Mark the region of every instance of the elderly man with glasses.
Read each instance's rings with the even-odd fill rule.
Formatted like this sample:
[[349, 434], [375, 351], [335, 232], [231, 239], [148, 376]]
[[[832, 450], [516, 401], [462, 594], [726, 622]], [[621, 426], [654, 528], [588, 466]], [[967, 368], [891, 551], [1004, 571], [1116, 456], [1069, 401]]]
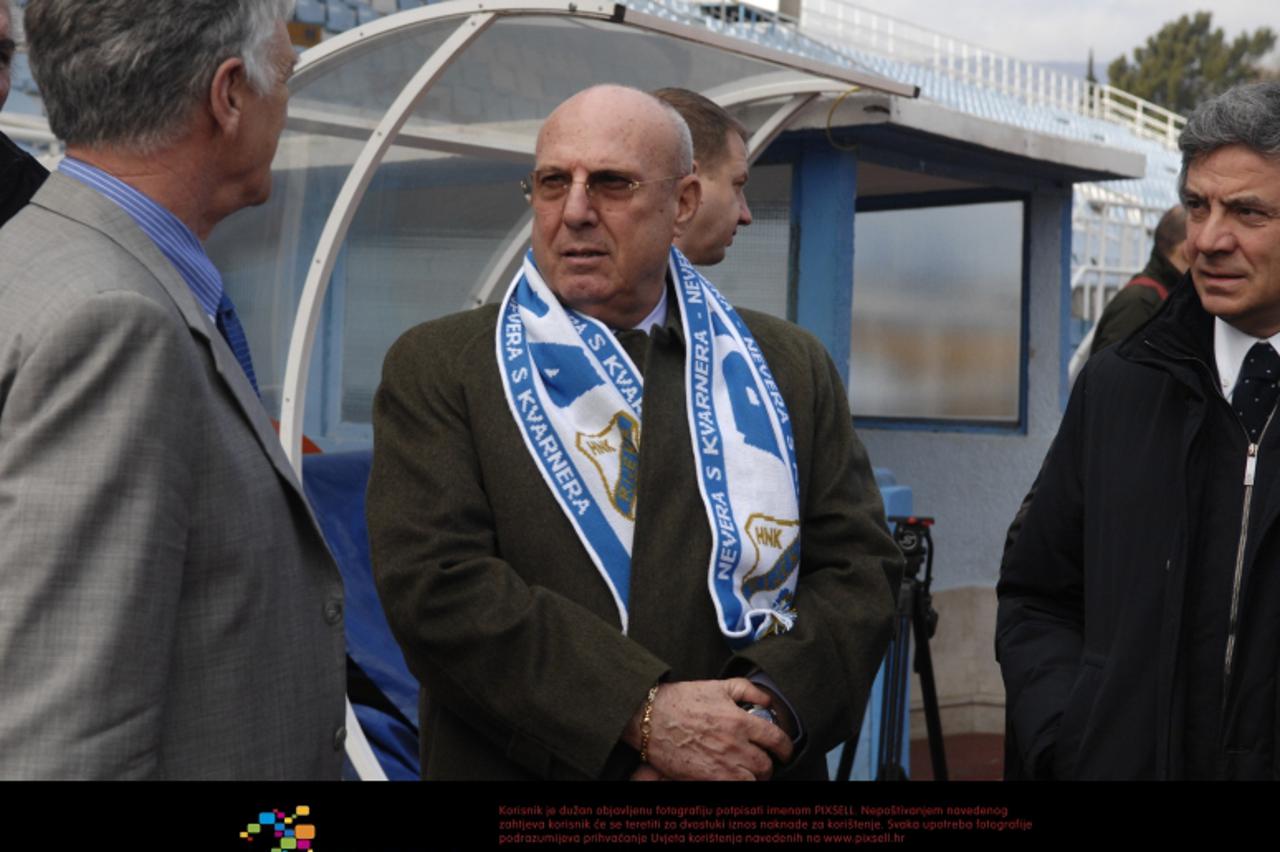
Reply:
[[670, 108], [640, 91], [609, 86], [579, 92], [551, 114], [538, 137], [535, 168], [523, 186], [534, 211], [533, 246], [502, 303], [431, 322], [407, 332], [387, 357], [374, 411], [375, 449], [368, 508], [375, 575], [394, 631], [422, 684], [423, 775], [449, 779], [617, 778], [746, 779], [825, 777], [825, 751], [854, 732], [889, 634], [899, 564], [864, 450], [854, 435], [840, 378], [817, 340], [784, 321], [730, 307], [671, 244], [697, 210], [700, 192], [687, 126]]

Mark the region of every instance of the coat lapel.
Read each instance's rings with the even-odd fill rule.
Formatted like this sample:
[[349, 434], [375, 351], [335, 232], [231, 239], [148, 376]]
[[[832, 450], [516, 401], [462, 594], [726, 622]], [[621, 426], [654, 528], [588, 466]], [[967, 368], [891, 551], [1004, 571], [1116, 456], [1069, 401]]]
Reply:
[[166, 257], [125, 211], [93, 189], [73, 179], [54, 172], [31, 202], [100, 232], [145, 266], [167, 294], [191, 331], [208, 347], [215, 367], [277, 472], [309, 507], [265, 410], [228, 345], [198, 304], [188, 285]]

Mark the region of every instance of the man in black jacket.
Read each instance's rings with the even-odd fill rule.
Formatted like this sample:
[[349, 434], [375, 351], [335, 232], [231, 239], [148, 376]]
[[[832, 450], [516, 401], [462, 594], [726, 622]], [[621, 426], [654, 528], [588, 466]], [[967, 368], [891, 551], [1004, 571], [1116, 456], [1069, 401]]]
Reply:
[[1006, 686], [1011, 774], [1039, 778], [1278, 778], [1276, 673], [1280, 658], [1280, 513], [1280, 426], [1271, 425], [1278, 391], [1280, 328], [1280, 81], [1238, 87], [1200, 106], [1179, 139], [1184, 161], [1179, 187], [1188, 216], [1187, 255], [1193, 287], [1177, 287], [1163, 313], [1138, 333], [1091, 361], [1077, 382], [1021, 533], [1002, 566], [996, 644]]
[[[0, 132], [0, 226], [26, 204], [44, 181], [48, 173], [32, 156], [13, 143], [8, 137]], [[11, 11], [9, 0], [0, 0], [0, 109], [4, 105], [10, 91], [12, 62], [17, 48], [11, 33]]]

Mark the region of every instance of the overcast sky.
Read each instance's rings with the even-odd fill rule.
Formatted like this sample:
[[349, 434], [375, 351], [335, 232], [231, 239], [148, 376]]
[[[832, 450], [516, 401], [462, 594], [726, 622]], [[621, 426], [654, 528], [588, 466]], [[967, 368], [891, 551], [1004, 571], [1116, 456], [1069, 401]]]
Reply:
[[1094, 49], [1096, 66], [1100, 76], [1111, 61], [1123, 53], [1130, 57], [1132, 48], [1141, 44], [1167, 22], [1202, 8], [1212, 11], [1214, 27], [1222, 27], [1230, 38], [1265, 25], [1280, 32], [1280, 2], [1276, 0], [1089, 0], [1064, 0], [1054, 3], [1037, 0], [854, 0], [854, 4], [1015, 57], [1035, 61], [1085, 61], [1090, 47]]

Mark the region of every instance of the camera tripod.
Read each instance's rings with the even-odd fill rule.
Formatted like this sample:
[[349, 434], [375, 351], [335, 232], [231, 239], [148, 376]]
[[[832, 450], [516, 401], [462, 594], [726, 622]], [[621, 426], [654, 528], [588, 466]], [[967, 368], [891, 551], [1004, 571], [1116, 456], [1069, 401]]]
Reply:
[[[944, 781], [948, 778], [933, 668], [929, 642], [936, 630], [938, 615], [932, 606], [931, 586], [934, 549], [930, 531], [934, 518], [910, 516], [894, 516], [887, 519], [895, 525], [894, 540], [905, 557], [906, 565], [899, 595], [896, 630], [885, 658], [885, 669], [882, 688], [882, 721], [878, 745], [876, 781], [908, 780], [902, 765], [902, 739], [908, 717], [908, 708], [905, 700], [911, 639], [916, 640], [915, 670], [919, 675], [934, 780]], [[837, 780], [849, 780], [858, 737], [856, 731], [845, 746], [836, 775]], [[922, 563], [925, 577], [919, 578]]]

